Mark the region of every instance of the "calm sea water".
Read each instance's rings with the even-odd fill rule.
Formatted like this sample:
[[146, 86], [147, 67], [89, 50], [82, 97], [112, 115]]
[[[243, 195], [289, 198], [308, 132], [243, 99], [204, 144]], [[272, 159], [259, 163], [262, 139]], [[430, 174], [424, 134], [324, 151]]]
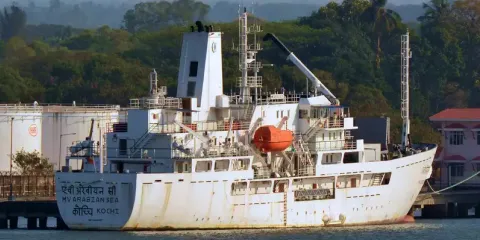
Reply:
[[[330, 239], [335, 240], [339, 239], [372, 240], [392, 240], [396, 239], [407, 240], [417, 240], [421, 239], [436, 240], [473, 240], [480, 239], [480, 219], [461, 219], [457, 220], [449, 219], [443, 220], [419, 220], [415, 223], [406, 224], [356, 227], [326, 228], [284, 229], [278, 230], [273, 229], [265, 230], [228, 230], [206, 231], [177, 231], [155, 232], [108, 232], [74, 231], [36, 230], [0, 230], [0, 239], [10, 239], [21, 240], [25, 239], [48, 240], [107, 240], [112, 239], [117, 240], [132, 239], [130, 240], [143, 239], [160, 239], [164, 240], [177, 239], [227, 239], [232, 240], [263, 239], [288, 240], [292, 239], [299, 240], [325, 240]], [[19, 223], [19, 228], [23, 225]]]

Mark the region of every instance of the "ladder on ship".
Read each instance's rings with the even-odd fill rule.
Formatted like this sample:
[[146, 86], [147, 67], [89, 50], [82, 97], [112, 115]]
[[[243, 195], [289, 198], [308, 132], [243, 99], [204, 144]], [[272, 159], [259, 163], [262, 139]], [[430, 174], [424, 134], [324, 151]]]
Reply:
[[298, 149], [297, 155], [299, 158], [302, 164], [308, 166], [312, 166], [313, 164], [313, 163], [309, 148], [307, 143], [306, 145], [302, 138], [299, 138], [296, 142], [296, 149]]
[[152, 133], [152, 131], [156, 126], [157, 128], [158, 124], [151, 124], [151, 125], [147, 131], [138, 139], [130, 149], [130, 157], [136, 156], [138, 152], [144, 147], [151, 143], [154, 138], [153, 139], [153, 135], [156, 133]]
[[382, 184], [383, 180], [383, 179], [385, 175], [384, 173], [378, 173], [374, 174], [370, 182], [370, 186], [380, 186]]
[[307, 130], [303, 135], [303, 140], [304, 142], [308, 142], [312, 137], [316, 136], [317, 133], [325, 127], [321, 120], [319, 119], [308, 129]]

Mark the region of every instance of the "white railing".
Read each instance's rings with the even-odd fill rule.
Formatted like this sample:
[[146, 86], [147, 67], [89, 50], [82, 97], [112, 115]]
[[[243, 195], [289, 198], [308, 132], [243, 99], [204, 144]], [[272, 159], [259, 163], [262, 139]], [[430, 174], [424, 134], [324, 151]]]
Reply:
[[[196, 132], [215, 131], [226, 131], [230, 130], [230, 122], [227, 120], [223, 121], [211, 121], [201, 122], [187, 123], [183, 122], [181, 123]], [[155, 125], [151, 130], [152, 133], [183, 133], [188, 132], [178, 125], [174, 123], [168, 124], [153, 124]], [[231, 130], [248, 130], [250, 123], [249, 121], [233, 121]]]
[[120, 110], [120, 105], [84, 105], [60, 104], [51, 103], [47, 104], [0, 104], [0, 111], [8, 112], [11, 111], [19, 111], [40, 112], [87, 112], [110, 111], [116, 111]]
[[310, 118], [309, 126], [312, 127], [316, 126], [318, 124], [316, 123], [321, 123], [322, 125], [318, 127], [325, 128], [343, 128], [345, 124], [344, 123], [344, 119], [342, 118], [338, 118], [331, 120], [327, 118]]
[[[258, 88], [262, 87], [262, 84], [263, 80], [262, 76], [251, 76], [247, 77], [247, 87]], [[240, 76], [237, 80], [237, 87], [243, 87], [243, 81], [241, 77]]]
[[137, 108], [155, 109], [174, 108], [178, 108], [178, 109], [182, 108], [182, 103], [181, 99], [177, 98], [169, 98], [160, 97], [157, 99], [148, 98], [130, 99], [130, 108], [139, 109]]
[[138, 159], [149, 160], [154, 159], [170, 159], [172, 149], [168, 148], [143, 148], [133, 149], [108, 148], [107, 151], [107, 157], [110, 158], [115, 158]]
[[256, 102], [257, 102], [258, 105], [280, 104], [293, 103], [297, 103], [300, 101], [301, 95], [299, 94], [286, 94], [288, 95], [282, 94], [272, 94], [268, 97], [264, 97], [262, 96], [258, 98]]
[[353, 150], [357, 149], [357, 144], [355, 140], [336, 140], [334, 141], [325, 141], [309, 142], [309, 147], [311, 152], [324, 151], [345, 150]]
[[227, 147], [225, 146], [212, 146], [195, 152], [192, 150], [184, 150], [172, 149], [172, 158], [182, 158], [186, 159], [191, 158], [206, 158], [221, 157], [244, 156], [251, 156], [251, 154], [246, 150], [236, 146]]

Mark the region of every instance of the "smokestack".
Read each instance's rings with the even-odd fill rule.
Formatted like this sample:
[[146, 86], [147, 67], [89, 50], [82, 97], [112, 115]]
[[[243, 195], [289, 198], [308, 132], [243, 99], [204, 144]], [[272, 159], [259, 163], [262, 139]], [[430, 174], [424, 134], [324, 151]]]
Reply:
[[204, 27], [201, 21], [196, 21], [197, 29], [198, 27], [198, 32], [204, 32], [204, 30], [205, 32]]

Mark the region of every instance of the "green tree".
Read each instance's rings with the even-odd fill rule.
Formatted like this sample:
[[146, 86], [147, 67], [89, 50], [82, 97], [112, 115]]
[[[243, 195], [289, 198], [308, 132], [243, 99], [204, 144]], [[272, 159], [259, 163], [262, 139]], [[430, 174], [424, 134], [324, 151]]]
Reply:
[[198, 20], [204, 20], [209, 11], [210, 7], [208, 5], [192, 0], [176, 0], [171, 3], [166, 1], [154, 2], [143, 2], [136, 4], [134, 8], [127, 11], [124, 16], [123, 22], [123, 26], [128, 32], [133, 33], [140, 31], [157, 31], [171, 25], [175, 25], [184, 26]]
[[43, 157], [39, 152], [35, 151], [31, 152], [27, 152], [22, 149], [21, 151], [17, 152], [14, 156], [13, 160], [15, 167], [19, 174], [23, 175], [40, 176], [44, 176], [53, 175], [53, 164], [49, 163], [48, 158]]
[[8, 8], [4, 7], [3, 13], [0, 12], [0, 38], [5, 41], [6, 41], [15, 36], [19, 35], [24, 31], [26, 24], [26, 15], [24, 11], [17, 6], [13, 5]]
[[380, 68], [382, 49], [381, 47], [382, 43], [381, 39], [387, 35], [393, 30], [398, 27], [401, 21], [401, 17], [397, 13], [392, 10], [385, 7], [387, 0], [371, 0], [371, 4], [370, 8], [366, 10], [367, 17], [373, 24], [373, 32], [376, 36], [376, 67]]

